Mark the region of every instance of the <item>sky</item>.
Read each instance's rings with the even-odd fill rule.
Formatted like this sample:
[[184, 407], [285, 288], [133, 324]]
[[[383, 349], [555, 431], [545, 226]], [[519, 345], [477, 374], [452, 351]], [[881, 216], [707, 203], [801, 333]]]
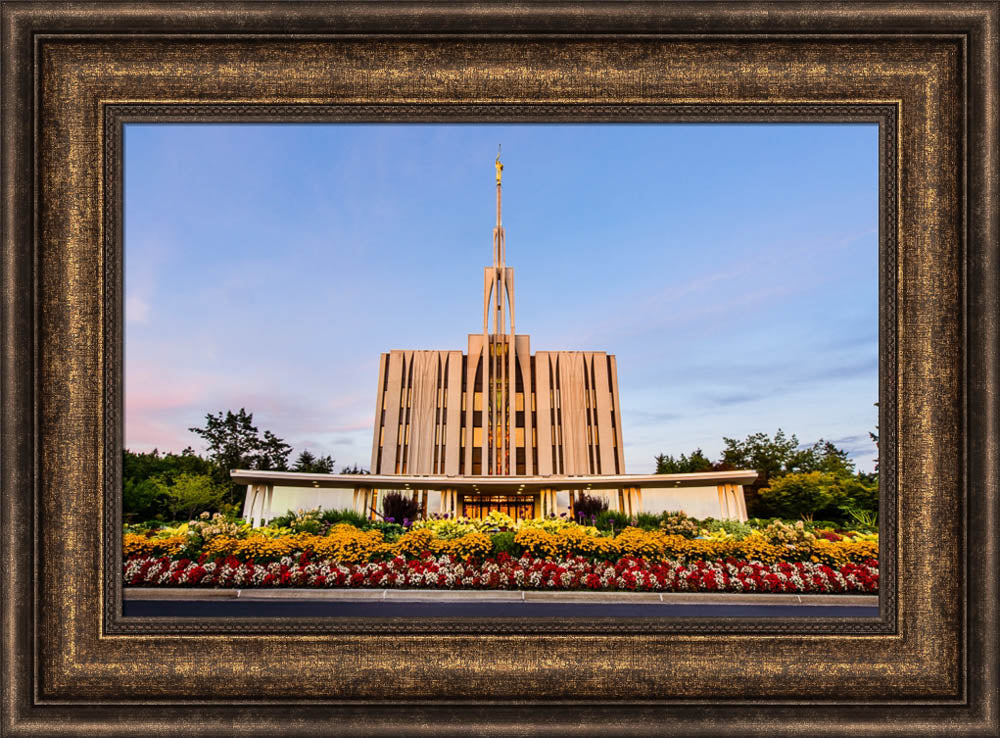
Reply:
[[531, 350], [596, 350], [617, 355], [626, 472], [652, 472], [657, 454], [680, 455], [698, 448], [717, 459], [724, 440], [781, 429], [808, 445], [823, 437], [848, 451], [860, 470], [872, 471], [877, 450], [868, 435], [877, 424], [877, 127], [873, 124], [302, 124], [126, 124], [125, 134], [125, 441], [131, 451], [205, 449], [188, 427], [204, 425], [206, 414], [245, 407], [261, 431], [268, 429], [295, 448], [333, 457], [338, 465], [370, 466], [379, 355], [393, 349], [466, 350], [467, 333], [482, 331], [482, 268], [492, 261], [497, 146], [502, 143], [503, 203], [507, 264], [515, 269], [517, 330], [531, 336]]

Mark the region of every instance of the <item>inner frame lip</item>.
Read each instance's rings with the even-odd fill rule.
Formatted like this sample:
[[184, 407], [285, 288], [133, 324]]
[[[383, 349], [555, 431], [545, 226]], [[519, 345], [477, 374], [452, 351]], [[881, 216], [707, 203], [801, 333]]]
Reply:
[[[899, 100], [850, 100], [823, 102], [793, 100], [765, 102], [592, 103], [293, 103], [289, 104], [214, 102], [103, 102], [103, 162], [104, 352], [103, 356], [105, 439], [104, 465], [102, 625], [103, 635], [143, 634], [252, 635], [266, 634], [337, 635], [380, 633], [406, 635], [562, 634], [571, 635], [679, 634], [706, 635], [894, 635], [898, 634], [896, 410], [898, 370], [896, 297], [897, 289]], [[122, 615], [123, 585], [121, 581], [122, 453], [124, 442], [124, 349], [123, 229], [124, 125], [131, 123], [399, 123], [441, 123], [705, 123], [874, 123], [878, 125], [878, 353], [880, 458], [879, 605], [877, 617], [720, 617], [693, 622], [691, 617], [594, 618], [583, 615], [553, 622], [554, 618], [385, 618], [296, 617], [208, 618], [193, 623], [186, 617], [127, 617]]]

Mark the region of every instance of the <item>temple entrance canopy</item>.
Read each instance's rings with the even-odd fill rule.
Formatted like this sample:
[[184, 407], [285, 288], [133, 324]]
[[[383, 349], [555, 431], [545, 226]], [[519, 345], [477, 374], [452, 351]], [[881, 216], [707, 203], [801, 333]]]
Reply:
[[517, 511], [519, 515], [527, 514], [526, 500], [532, 500], [531, 514], [536, 518], [572, 514], [574, 501], [582, 494], [602, 496], [609, 502], [609, 509], [633, 516], [649, 507], [649, 499], [662, 494], [670, 499], [665, 509], [682, 509], [686, 506], [700, 513], [696, 516], [747, 520], [741, 486], [755, 480], [757, 475], [753, 470], [650, 475], [504, 476], [384, 475], [320, 474], [275, 471], [233, 470], [230, 475], [235, 483], [248, 485], [243, 517], [256, 524], [298, 508], [352, 509], [373, 518], [379, 517], [381, 495], [390, 490], [402, 491], [423, 500], [426, 512], [455, 517], [463, 516], [465, 500], [475, 504], [474, 497], [504, 497], [525, 505]]

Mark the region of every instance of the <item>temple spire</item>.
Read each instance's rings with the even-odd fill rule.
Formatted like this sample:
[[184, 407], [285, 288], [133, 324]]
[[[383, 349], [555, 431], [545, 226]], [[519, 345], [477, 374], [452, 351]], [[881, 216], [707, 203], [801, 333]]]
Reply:
[[494, 266], [501, 267], [505, 265], [505, 255], [504, 250], [502, 221], [501, 214], [502, 177], [503, 165], [500, 159], [500, 146], [498, 143], [498, 153], [495, 162], [497, 194], [497, 204], [496, 225], [494, 233]]

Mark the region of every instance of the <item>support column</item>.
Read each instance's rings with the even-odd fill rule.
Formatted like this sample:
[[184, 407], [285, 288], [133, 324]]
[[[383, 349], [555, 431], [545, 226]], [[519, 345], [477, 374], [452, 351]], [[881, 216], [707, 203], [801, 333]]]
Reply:
[[265, 524], [271, 520], [274, 516], [272, 509], [273, 495], [273, 484], [265, 486], [262, 515], [262, 523]]
[[728, 510], [729, 507], [727, 498], [728, 484], [721, 484], [717, 486], [717, 492], [719, 500], [720, 514], [721, 519], [728, 519], [730, 516]]

